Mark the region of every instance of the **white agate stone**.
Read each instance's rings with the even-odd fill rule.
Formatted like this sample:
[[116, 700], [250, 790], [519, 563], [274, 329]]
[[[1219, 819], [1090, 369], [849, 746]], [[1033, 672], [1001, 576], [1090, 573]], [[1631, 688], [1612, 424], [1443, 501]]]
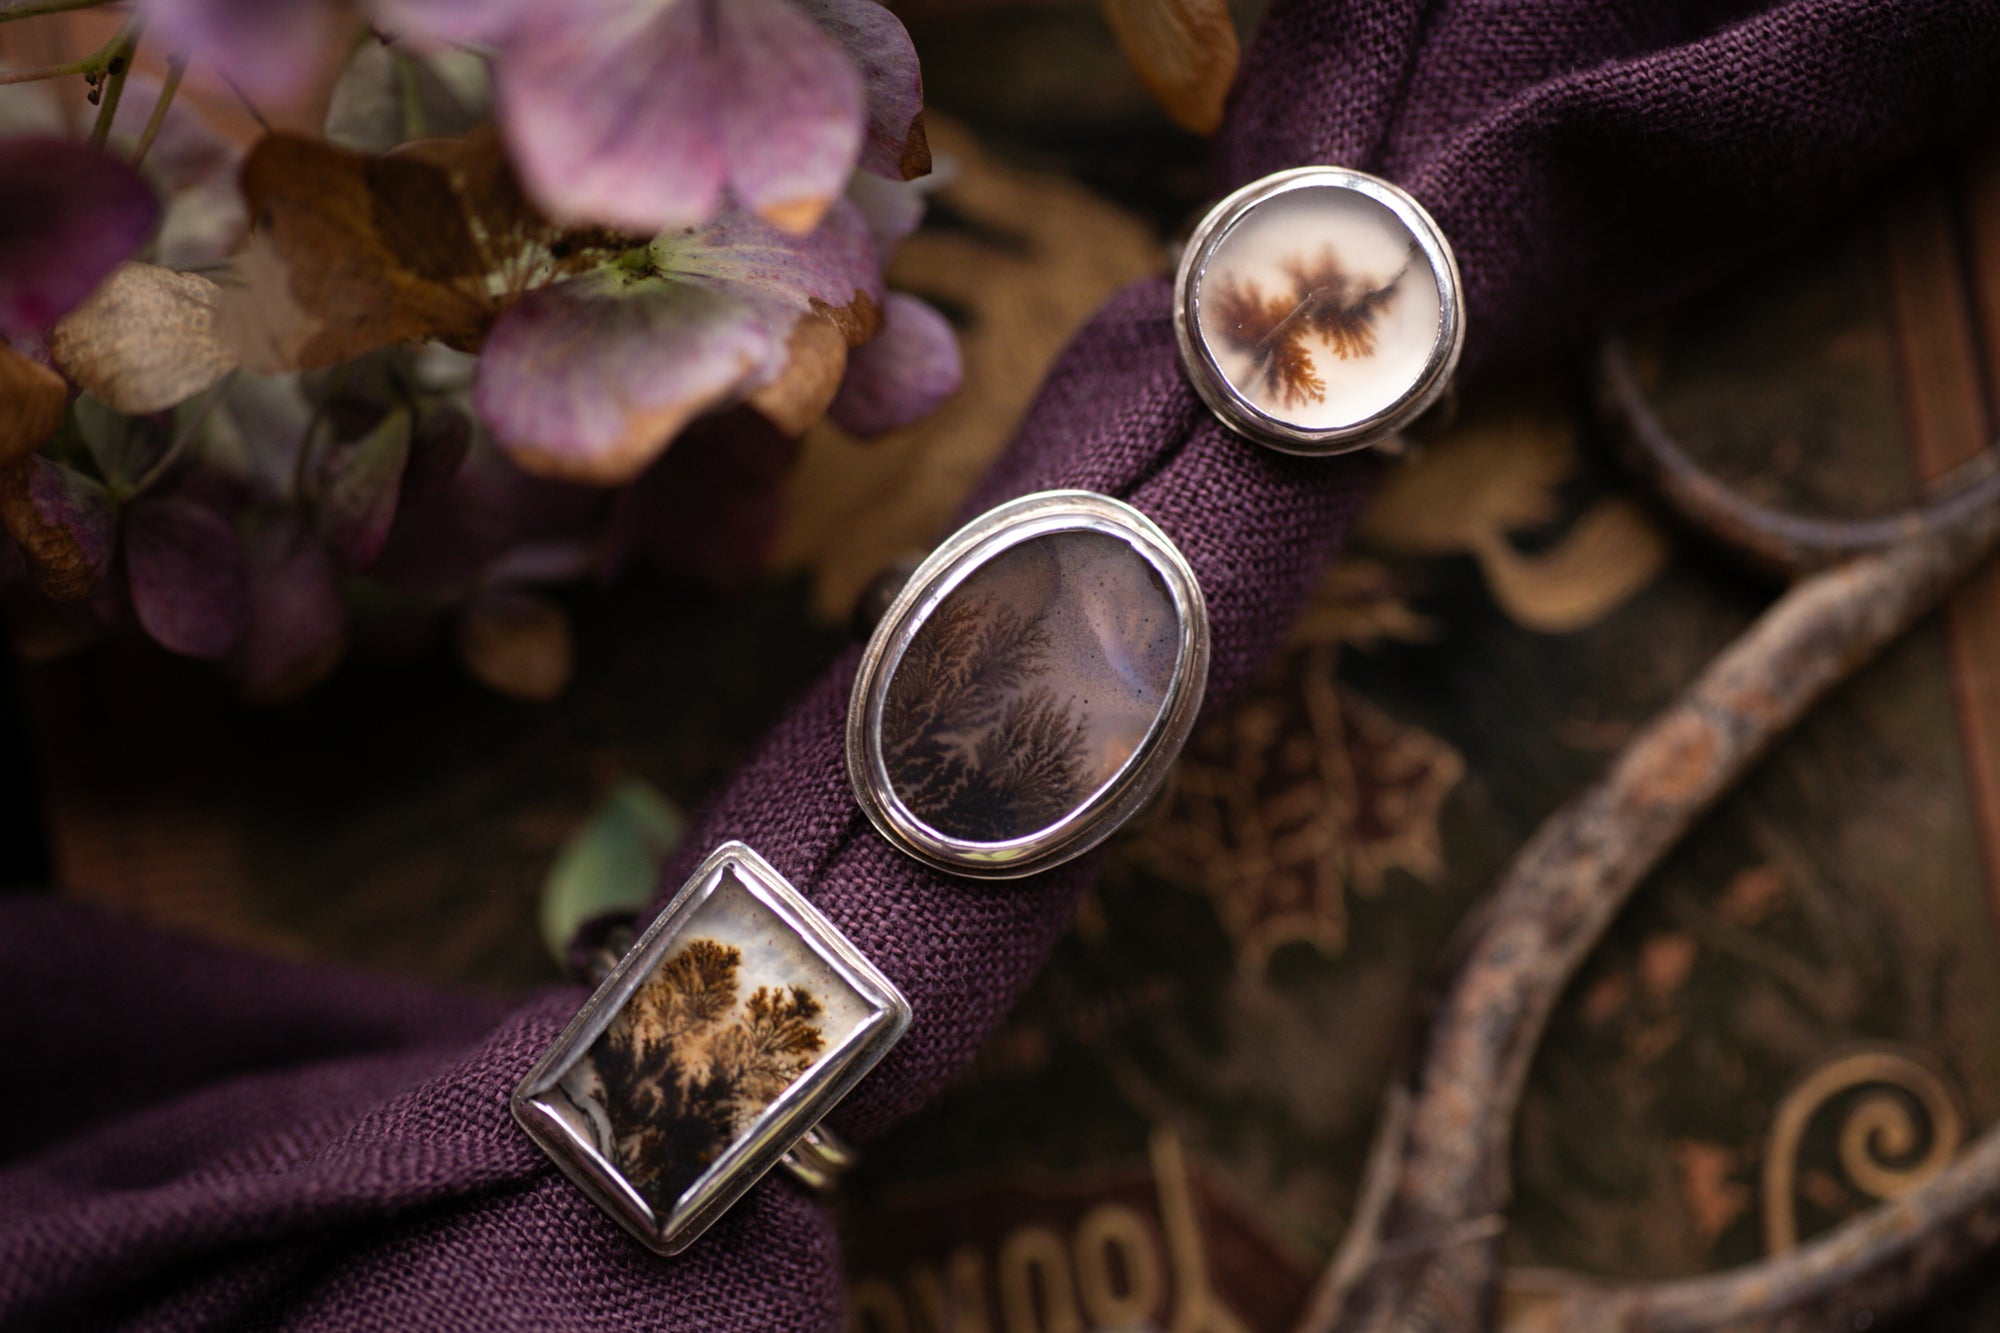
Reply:
[[1414, 199], [1387, 181], [1336, 167], [1288, 171], [1244, 187], [1212, 211], [1190, 239], [1177, 284], [1177, 332], [1190, 376], [1206, 402], [1234, 430], [1273, 448], [1302, 453], [1336, 452], [1380, 440], [1402, 428], [1443, 392], [1464, 338], [1455, 261], [1435, 224]]

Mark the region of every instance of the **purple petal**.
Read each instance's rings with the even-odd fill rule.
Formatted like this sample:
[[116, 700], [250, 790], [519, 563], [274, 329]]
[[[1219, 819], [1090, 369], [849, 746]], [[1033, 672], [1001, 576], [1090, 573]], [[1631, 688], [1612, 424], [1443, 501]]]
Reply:
[[390, 413], [376, 428], [357, 440], [336, 445], [327, 452], [323, 465], [319, 520], [325, 538], [349, 569], [364, 570], [374, 563], [387, 540], [396, 511], [403, 476], [412, 446], [409, 412], [400, 409]]
[[474, 404], [503, 448], [526, 468], [543, 476], [611, 484], [633, 477], [692, 416], [735, 392], [777, 352], [771, 332], [751, 306], [719, 290], [655, 280], [629, 285], [617, 276], [592, 276], [555, 285], [526, 297], [500, 320], [484, 346]]
[[791, 235], [748, 213], [730, 210], [701, 231], [657, 238], [648, 251], [659, 272], [669, 278], [714, 289], [756, 306], [781, 335], [788, 335], [792, 322], [818, 305], [871, 327], [883, 295], [879, 258], [866, 221], [858, 209], [843, 199], [829, 211], [819, 227], [806, 236]]
[[347, 616], [340, 586], [340, 572], [319, 538], [296, 512], [287, 511], [259, 528], [246, 544], [248, 618], [230, 664], [252, 702], [269, 703], [297, 697], [322, 680], [337, 664], [347, 645]]
[[930, 170], [930, 154], [922, 126], [923, 86], [916, 49], [900, 20], [873, 0], [797, 0], [804, 10], [843, 46], [862, 74], [867, 108], [866, 140], [858, 164], [866, 171], [898, 181], [921, 176]]
[[0, 475], [0, 515], [38, 589], [55, 601], [77, 601], [89, 597], [98, 586], [116, 548], [115, 513], [107, 490], [94, 479], [38, 454], [24, 459]]
[[933, 412], [962, 385], [963, 370], [958, 341], [948, 321], [930, 305], [904, 293], [890, 293], [884, 304], [881, 330], [873, 340], [850, 353], [847, 375], [830, 411], [835, 421], [852, 433], [865, 436], [880, 434], [909, 424]]
[[185, 499], [168, 497], [140, 500], [127, 510], [124, 527], [125, 561], [134, 612], [145, 631], [165, 648], [189, 656], [219, 660], [241, 639], [249, 615], [249, 598], [243, 552], [234, 528], [215, 511]]
[[861, 153], [866, 109], [861, 79], [845, 50], [790, 0], [735, 0], [715, 7], [718, 89], [723, 97], [713, 111], [718, 116], [732, 194], [737, 203], [786, 230], [801, 233], [812, 229], [840, 194]]
[[503, 448], [526, 468], [543, 475], [601, 484], [623, 482], [638, 474], [691, 418], [772, 381], [785, 368], [793, 326], [816, 309], [825, 309], [852, 339], [872, 331], [881, 290], [873, 243], [857, 210], [842, 200], [810, 236], [791, 236], [748, 214], [730, 211], [709, 228], [660, 238], [649, 250], [653, 272], [643, 277], [621, 268], [605, 269], [531, 293], [502, 317], [483, 348], [474, 403]]
[[140, 0], [138, 11], [147, 23], [147, 36], [160, 41], [165, 50], [189, 50], [198, 64], [204, 62], [250, 98], [280, 102], [295, 98], [312, 80], [330, 43], [337, 41], [339, 8], [330, 0]]
[[543, 211], [559, 221], [600, 225], [646, 233], [700, 224], [720, 203], [725, 167], [719, 117], [723, 99], [701, 18], [707, 6], [683, 1], [660, 9], [601, 0], [578, 0], [529, 10], [501, 53], [496, 65], [496, 99], [501, 122], [524, 186]]
[[159, 216], [159, 204], [143, 180], [126, 165], [85, 146], [51, 138], [29, 137], [0, 140], [0, 337], [42, 332], [91, 293], [98, 283], [148, 238]]

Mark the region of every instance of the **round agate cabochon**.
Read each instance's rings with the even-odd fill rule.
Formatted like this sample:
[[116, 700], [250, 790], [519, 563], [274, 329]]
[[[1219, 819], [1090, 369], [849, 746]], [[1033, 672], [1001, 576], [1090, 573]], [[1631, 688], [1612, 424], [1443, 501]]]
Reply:
[[1430, 405], [1447, 385], [1463, 340], [1457, 268], [1449, 247], [1428, 214], [1404, 191], [1378, 178], [1339, 168], [1313, 167], [1267, 177], [1225, 199], [1200, 225], [1184, 253], [1176, 290], [1176, 325], [1184, 364], [1203, 398], [1228, 426], [1254, 440], [1291, 453], [1332, 453], [1365, 446], [1396, 432]]
[[1168, 538], [1135, 509], [1086, 492], [1049, 492], [1001, 506], [951, 538], [916, 571], [876, 631], [862, 665], [850, 711], [849, 764], [858, 799], [885, 835], [925, 861], [975, 875], [1014, 876], [1056, 864], [1098, 843], [1152, 794], [1185, 740], [1206, 679], [1207, 619], [1192, 573]]

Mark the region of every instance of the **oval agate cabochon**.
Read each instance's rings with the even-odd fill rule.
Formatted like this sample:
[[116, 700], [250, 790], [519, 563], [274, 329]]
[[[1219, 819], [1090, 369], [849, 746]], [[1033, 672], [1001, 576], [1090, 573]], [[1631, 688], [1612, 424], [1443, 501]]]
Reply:
[[874, 633], [858, 674], [849, 717], [849, 767], [859, 801], [885, 836], [929, 863], [977, 876], [1015, 877], [1059, 863], [1099, 843], [1153, 794], [1185, 741], [1206, 683], [1207, 617], [1193, 573], [1166, 535], [1130, 505], [1088, 492], [1048, 492], [1000, 506], [946, 541], [913, 575]]
[[1407, 424], [1445, 388], [1462, 342], [1456, 264], [1429, 214], [1398, 187], [1362, 173], [1323, 167], [1280, 173], [1238, 191], [1209, 214], [1189, 242], [1177, 282], [1176, 322], [1184, 362], [1207, 403], [1233, 430], [1288, 452], [1336, 452], [1374, 442]]

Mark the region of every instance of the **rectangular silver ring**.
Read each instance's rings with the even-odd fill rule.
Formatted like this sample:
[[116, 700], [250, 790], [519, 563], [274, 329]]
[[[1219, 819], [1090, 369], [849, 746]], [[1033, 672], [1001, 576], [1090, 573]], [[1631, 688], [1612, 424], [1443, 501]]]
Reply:
[[894, 984], [763, 858], [742, 842], [730, 841], [711, 853], [517, 1087], [510, 1103], [516, 1120], [578, 1186], [645, 1245], [664, 1255], [682, 1251], [783, 1158], [891, 1047], [909, 1025], [911, 1008]]

